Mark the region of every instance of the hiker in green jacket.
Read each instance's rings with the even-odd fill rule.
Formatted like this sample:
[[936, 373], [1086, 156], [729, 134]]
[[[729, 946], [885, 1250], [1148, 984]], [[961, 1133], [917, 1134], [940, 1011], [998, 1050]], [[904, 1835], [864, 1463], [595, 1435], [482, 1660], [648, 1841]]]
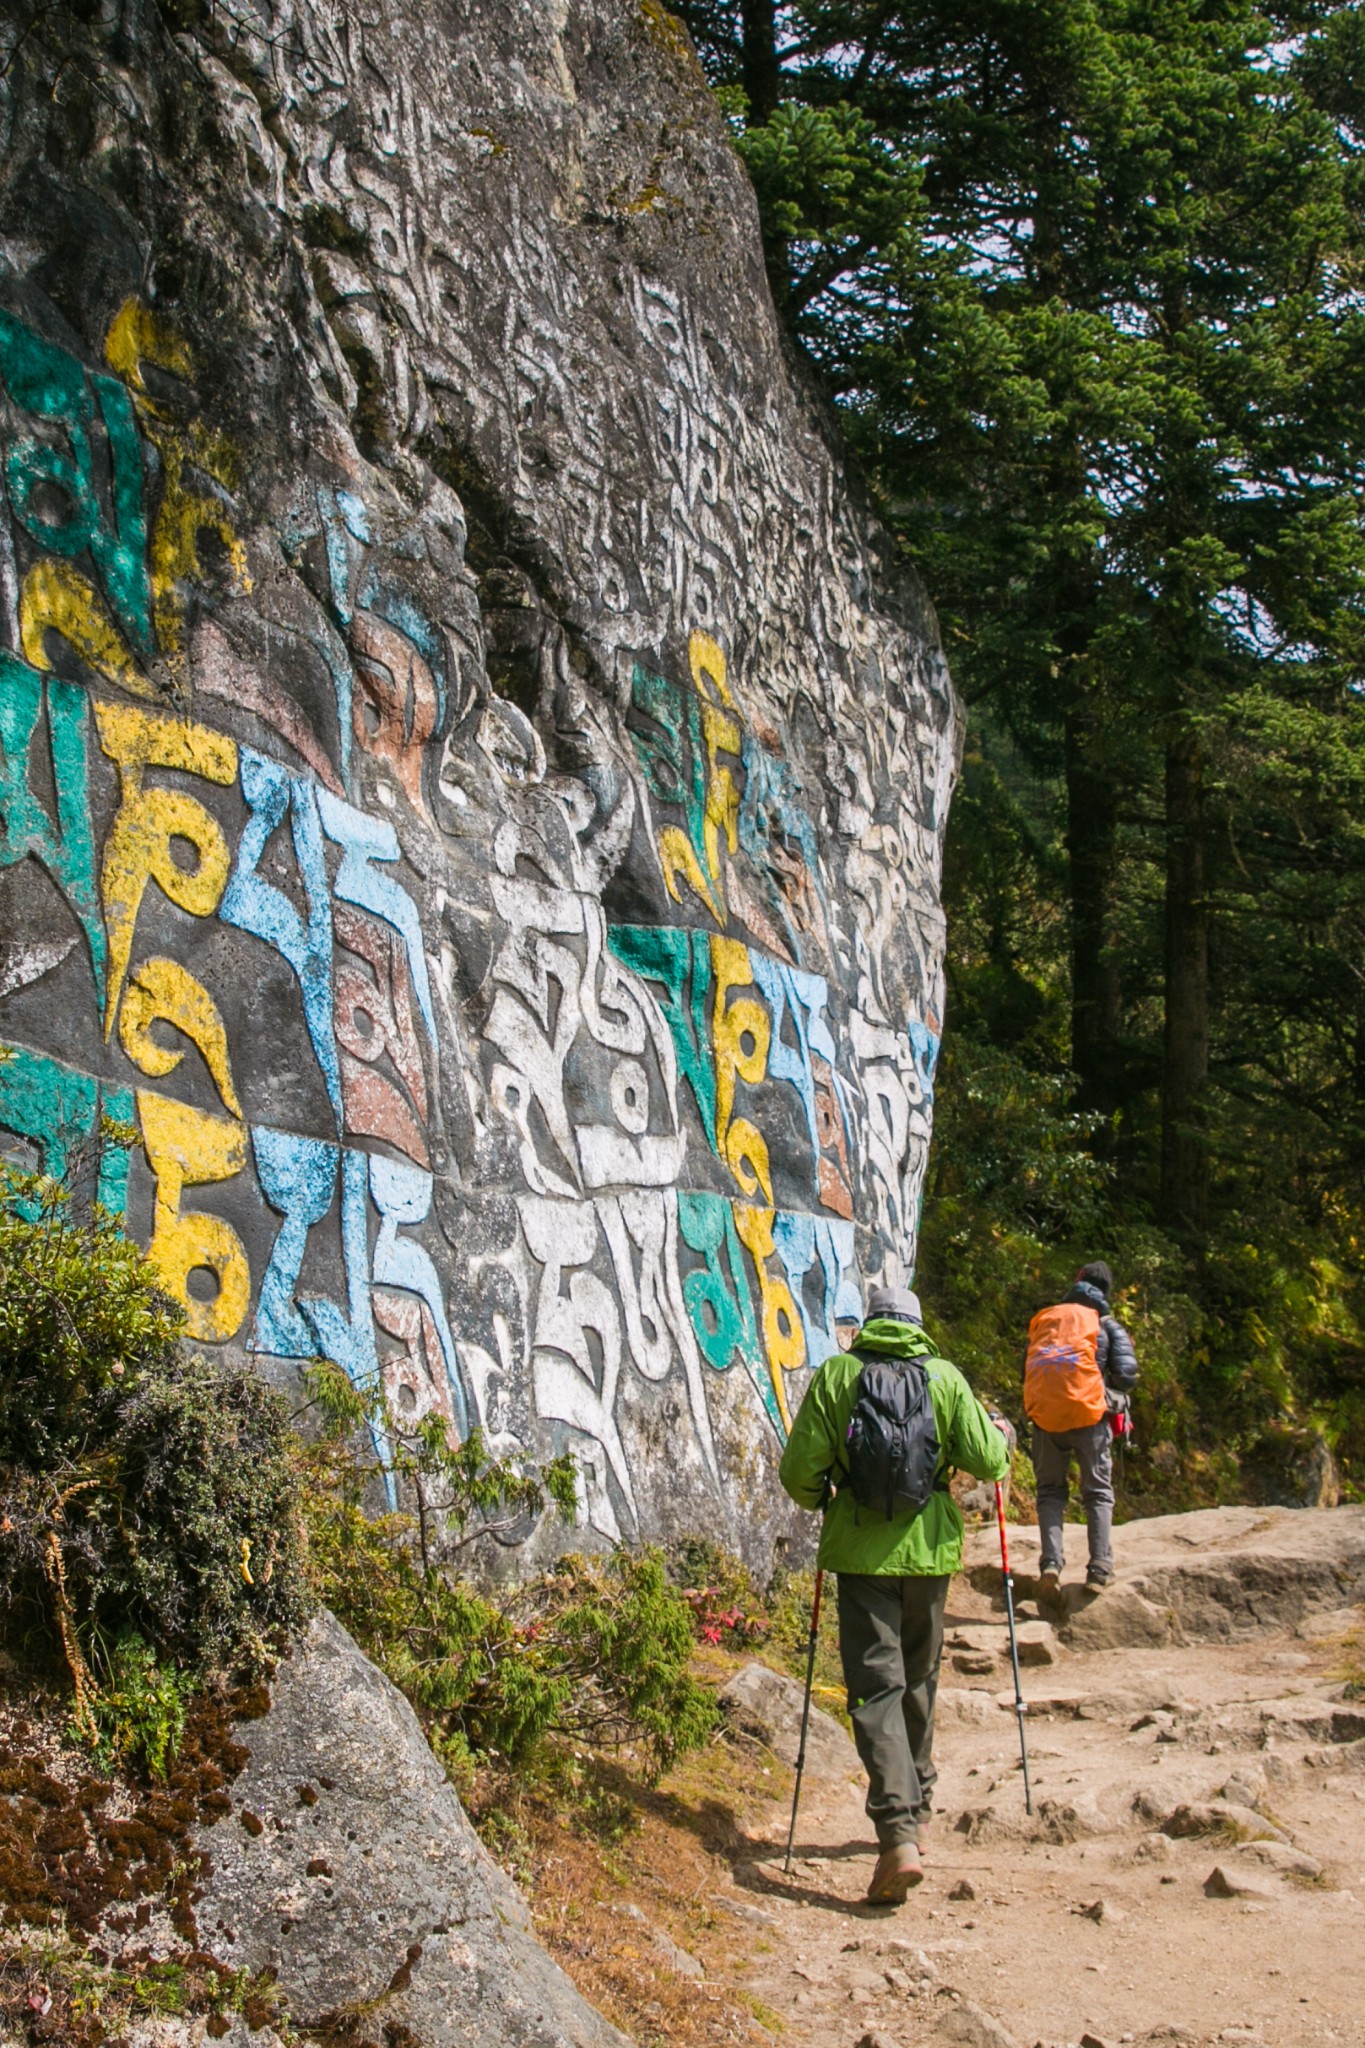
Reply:
[[[964, 1524], [948, 1489], [949, 1470], [960, 1467], [980, 1480], [999, 1481], [1009, 1468], [1006, 1440], [953, 1364], [937, 1357], [922, 1328], [919, 1298], [907, 1289], [875, 1289], [853, 1351], [832, 1355], [818, 1368], [804, 1397], [781, 1462], [780, 1483], [798, 1506], [824, 1514], [817, 1565], [837, 1574], [840, 1652], [857, 1750], [870, 1780], [866, 1806], [881, 1852], [866, 1896], [871, 1903], [898, 1903], [922, 1877], [921, 1847], [936, 1775], [932, 1759], [935, 1702], [949, 1580], [962, 1563]], [[927, 1373], [939, 1454], [933, 1492], [922, 1512], [892, 1515], [858, 1505], [846, 1484], [847, 1469], [842, 1460], [865, 1360], [920, 1359]]]

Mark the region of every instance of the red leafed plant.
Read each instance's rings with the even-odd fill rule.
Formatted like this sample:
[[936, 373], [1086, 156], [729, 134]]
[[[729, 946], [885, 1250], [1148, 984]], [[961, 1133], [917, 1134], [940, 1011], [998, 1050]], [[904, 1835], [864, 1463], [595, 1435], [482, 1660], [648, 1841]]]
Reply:
[[690, 1605], [699, 1641], [712, 1646], [720, 1646], [729, 1638], [731, 1642], [752, 1642], [766, 1635], [769, 1628], [768, 1620], [760, 1614], [746, 1612], [742, 1606], [721, 1604], [725, 1596], [723, 1590], [715, 1585], [683, 1589], [683, 1598]]

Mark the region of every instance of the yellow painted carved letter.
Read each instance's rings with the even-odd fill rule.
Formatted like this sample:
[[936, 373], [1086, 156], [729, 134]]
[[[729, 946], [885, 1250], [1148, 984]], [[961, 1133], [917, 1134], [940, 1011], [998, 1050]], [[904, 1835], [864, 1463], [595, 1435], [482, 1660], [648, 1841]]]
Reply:
[[[228, 877], [230, 857], [223, 830], [201, 802], [184, 791], [144, 785], [148, 768], [177, 769], [227, 787], [237, 778], [237, 748], [232, 738], [201, 726], [128, 707], [96, 703], [95, 712], [103, 752], [118, 764], [122, 799], [105, 844], [101, 883], [111, 956], [105, 1019], [106, 1039], [112, 1033], [130, 957], [137, 915], [148, 881], [154, 879], [172, 902], [194, 916], [209, 916], [216, 910]], [[175, 858], [172, 841], [184, 841], [195, 865], [186, 869]]]
[[724, 1133], [733, 1112], [736, 1074], [753, 1086], [765, 1077], [772, 1024], [766, 1007], [754, 997], [732, 998], [732, 990], [753, 985], [753, 974], [747, 948], [739, 941], [713, 934], [710, 943], [715, 990], [713, 1027], [717, 1064], [717, 1133]]
[[125, 1053], [144, 1073], [161, 1078], [178, 1067], [184, 1055], [180, 1049], [163, 1045], [151, 1036], [151, 1026], [159, 1021], [170, 1025], [190, 1039], [199, 1049], [229, 1112], [240, 1119], [242, 1111], [232, 1079], [225, 1028], [213, 999], [198, 980], [181, 964], [161, 956], [144, 961], [130, 976], [119, 1017], [119, 1037]]
[[20, 629], [24, 655], [34, 668], [50, 671], [53, 665], [46, 652], [45, 637], [49, 630], [59, 633], [97, 673], [136, 696], [154, 696], [153, 685], [143, 676], [92, 583], [69, 562], [45, 556], [34, 563], [25, 576], [20, 603]]
[[[222, 1218], [200, 1212], [181, 1212], [181, 1197], [185, 1187], [223, 1181], [241, 1171], [246, 1162], [245, 1126], [236, 1120], [211, 1115], [140, 1089], [136, 1099], [145, 1152], [157, 1180], [152, 1237], [146, 1253], [163, 1289], [186, 1310], [188, 1335], [201, 1342], [223, 1342], [235, 1335], [247, 1315], [251, 1289], [249, 1262], [237, 1232]], [[190, 1275], [202, 1269], [212, 1274], [218, 1288], [212, 1301], [197, 1300], [189, 1291]]]
[[700, 700], [702, 727], [706, 755], [705, 840], [706, 865], [712, 878], [718, 883], [721, 875], [720, 834], [732, 855], [736, 852], [739, 794], [731, 769], [720, 762], [721, 753], [739, 756], [742, 744], [742, 729], [726, 679], [726, 659], [716, 640], [696, 631], [689, 640], [689, 658], [693, 680]]
[[785, 1388], [785, 1374], [799, 1370], [806, 1360], [806, 1345], [803, 1328], [790, 1287], [785, 1279], [772, 1277], [766, 1262], [775, 1252], [772, 1209], [736, 1203], [734, 1213], [737, 1234], [752, 1258], [759, 1279], [764, 1347], [784, 1428], [790, 1433], [791, 1423]]

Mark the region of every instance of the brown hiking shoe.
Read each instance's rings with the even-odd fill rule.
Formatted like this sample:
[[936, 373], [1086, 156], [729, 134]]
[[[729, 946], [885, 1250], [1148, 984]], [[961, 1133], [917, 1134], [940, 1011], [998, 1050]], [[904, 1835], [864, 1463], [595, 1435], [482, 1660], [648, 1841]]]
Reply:
[[1059, 1593], [1061, 1573], [1055, 1568], [1046, 1568], [1040, 1572], [1037, 1581], [1037, 1592], [1039, 1597], [1050, 1600], [1056, 1598]]
[[903, 1903], [910, 1889], [922, 1882], [923, 1870], [919, 1851], [915, 1842], [903, 1842], [885, 1850], [879, 1857], [866, 1896], [869, 1904], [886, 1905]]

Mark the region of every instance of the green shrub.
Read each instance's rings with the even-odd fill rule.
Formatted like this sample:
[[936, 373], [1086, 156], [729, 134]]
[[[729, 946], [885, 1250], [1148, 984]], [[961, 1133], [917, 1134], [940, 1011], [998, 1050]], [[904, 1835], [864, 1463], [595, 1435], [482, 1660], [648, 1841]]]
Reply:
[[68, 1191], [48, 1178], [0, 1168], [0, 1467], [19, 1464], [33, 1470], [54, 1470], [84, 1445], [98, 1441], [132, 1374], [175, 1357], [183, 1324], [182, 1314], [157, 1290], [142, 1252], [99, 1210], [84, 1228], [71, 1222]]
[[64, 1190], [44, 1178], [10, 1173], [0, 1193], [12, 1206], [0, 1209], [0, 1598], [10, 1646], [67, 1666], [76, 1690], [76, 1718], [86, 1735], [129, 1749], [157, 1769], [175, 1735], [177, 1687], [218, 1673], [255, 1672], [301, 1627], [308, 1611], [297, 1478], [285, 1403], [253, 1373], [182, 1353], [179, 1315], [158, 1291], [147, 1261], [98, 1210], [89, 1222], [75, 1222]]
[[118, 1639], [108, 1654], [105, 1684], [91, 1704], [100, 1763], [108, 1771], [125, 1762], [140, 1766], [152, 1777], [164, 1779], [168, 1763], [179, 1747], [194, 1682], [173, 1666], [159, 1663], [150, 1646], [138, 1635], [130, 1631]]
[[[436, 1416], [406, 1427], [379, 1392], [358, 1393], [333, 1366], [317, 1365], [308, 1376], [322, 1427], [316, 1440], [300, 1452], [315, 1591], [408, 1697], [423, 1719], [434, 1747], [458, 1782], [474, 1756], [524, 1762], [550, 1734], [603, 1744], [640, 1743], [656, 1772], [705, 1739], [715, 1718], [710, 1696], [687, 1672], [693, 1639], [691, 1610], [669, 1581], [660, 1552], [618, 1550], [604, 1560], [571, 1555], [500, 1599], [475, 1587], [459, 1569], [471, 1545], [553, 1505], [566, 1520], [574, 1508], [573, 1463], [561, 1458], [539, 1471], [523, 1471], [489, 1455], [479, 1432], [454, 1445]], [[374, 1518], [364, 1505], [387, 1474], [401, 1508]]]

